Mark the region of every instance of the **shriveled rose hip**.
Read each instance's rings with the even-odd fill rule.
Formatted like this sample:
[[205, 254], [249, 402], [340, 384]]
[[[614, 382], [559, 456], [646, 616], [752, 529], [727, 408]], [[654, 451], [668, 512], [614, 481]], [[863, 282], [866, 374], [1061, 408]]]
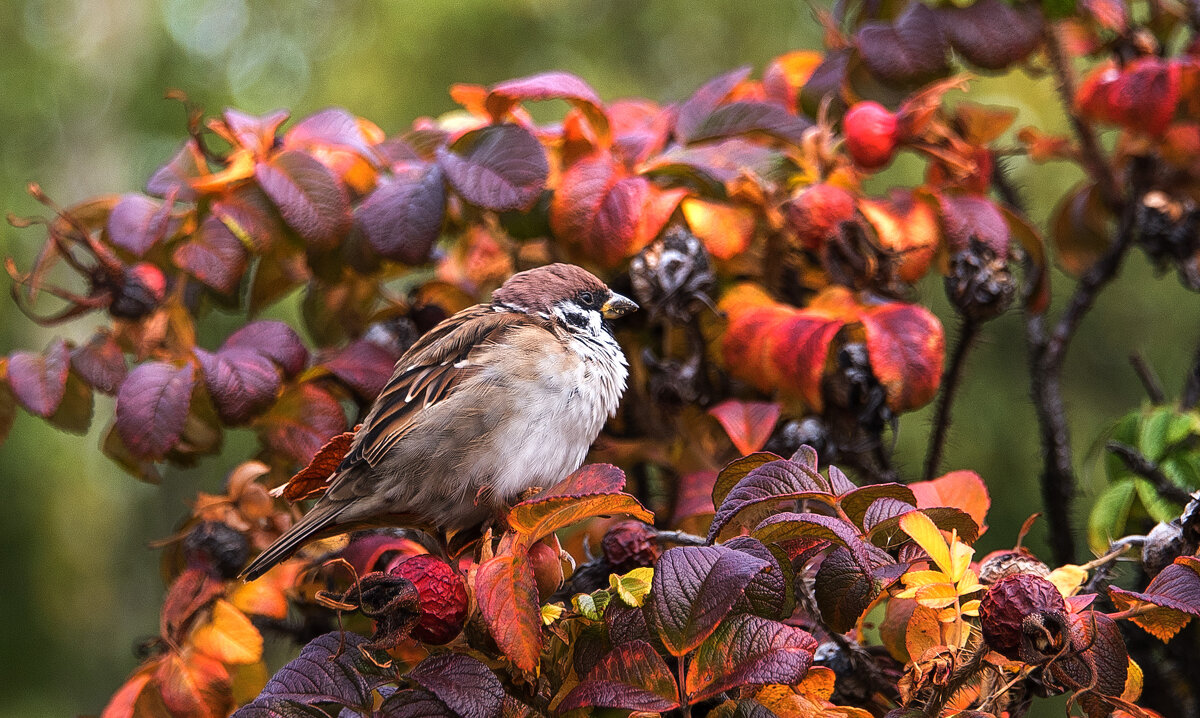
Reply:
[[[1066, 605], [1058, 589], [1046, 579], [1027, 573], [1018, 573], [1001, 579], [992, 585], [981, 601], [980, 618], [984, 639], [990, 648], [1013, 660], [1022, 660], [1021, 647], [1027, 633], [1035, 634], [1037, 626], [1028, 623], [1040, 621], [1044, 625], [1050, 617], [1065, 621]], [[1038, 635], [1031, 635], [1030, 639], [1036, 639]]]
[[897, 133], [898, 125], [897, 116], [875, 101], [861, 101], [852, 106], [845, 115], [843, 121], [843, 131], [847, 149], [856, 164], [866, 169], [878, 169], [888, 164], [894, 156], [897, 144]]
[[410, 580], [416, 587], [419, 595], [421, 618], [409, 635], [428, 644], [438, 645], [447, 643], [460, 633], [467, 617], [468, 601], [465, 580], [449, 565], [433, 555], [417, 555], [392, 564], [387, 573]]

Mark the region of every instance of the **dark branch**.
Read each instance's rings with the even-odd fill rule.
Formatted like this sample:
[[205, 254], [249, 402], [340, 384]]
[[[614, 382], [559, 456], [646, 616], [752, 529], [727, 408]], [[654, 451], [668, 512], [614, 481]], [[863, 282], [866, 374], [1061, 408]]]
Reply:
[[1140, 352], [1135, 351], [1129, 355], [1129, 360], [1140, 380], [1148, 396], [1153, 404], [1158, 405], [1165, 403], [1165, 394], [1158, 376], [1154, 369], [1147, 362]]
[[1192, 365], [1187, 375], [1180, 400], [1180, 410], [1185, 411], [1193, 409], [1200, 403], [1200, 347], [1198, 347], [1195, 354]]
[[978, 334], [981, 323], [970, 317], [964, 317], [958, 337], [952, 353], [950, 363], [946, 369], [942, 381], [942, 388], [931, 434], [924, 470], [924, 479], [933, 479], [938, 472], [941, 463], [944, 445], [951, 421], [951, 414], [953, 402], [961, 381], [966, 358]]
[[1115, 440], [1106, 441], [1106, 448], [1118, 456], [1130, 471], [1151, 482], [1161, 497], [1170, 501], [1181, 504], [1187, 504], [1191, 499], [1189, 492], [1175, 484], [1171, 479], [1164, 474], [1159, 466], [1144, 455], [1136, 448]]

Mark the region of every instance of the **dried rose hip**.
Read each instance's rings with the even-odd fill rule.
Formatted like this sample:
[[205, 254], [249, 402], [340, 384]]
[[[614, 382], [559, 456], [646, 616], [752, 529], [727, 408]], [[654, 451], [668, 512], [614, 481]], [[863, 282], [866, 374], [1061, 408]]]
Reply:
[[188, 566], [201, 568], [216, 577], [226, 579], [234, 578], [244, 566], [248, 557], [249, 549], [246, 538], [243, 534], [227, 524], [219, 521], [206, 521], [195, 526], [183, 540], [183, 550]]
[[1066, 604], [1057, 588], [1046, 579], [1030, 574], [1022, 573], [1008, 576], [996, 582], [985, 595], [980, 606], [980, 618], [984, 639], [992, 649], [1013, 660], [1022, 660], [1021, 647], [1024, 642], [1037, 639], [1038, 629], [1063, 623], [1066, 612]]
[[1020, 574], [1029, 574], [1044, 578], [1050, 574], [1050, 568], [1023, 547], [1015, 550], [1002, 550], [993, 552], [984, 557], [980, 564], [979, 575], [980, 582], [984, 584], [993, 584], [1009, 576]]
[[148, 263], [138, 263], [126, 268], [121, 284], [115, 289], [109, 311], [115, 317], [135, 320], [141, 318], [156, 310], [166, 296], [166, 280], [160, 268]]
[[898, 120], [895, 115], [877, 102], [865, 101], [857, 103], [850, 108], [843, 119], [843, 130], [847, 149], [856, 164], [866, 169], [878, 169], [888, 164], [894, 155], [897, 145]]
[[447, 643], [460, 633], [467, 617], [468, 601], [465, 580], [449, 565], [433, 555], [418, 555], [393, 563], [388, 570], [388, 574], [408, 579], [416, 586], [420, 599], [421, 618], [411, 632], [411, 636], [424, 642], [436, 645]]
[[630, 520], [620, 522], [609, 528], [602, 540], [603, 553], [613, 572], [624, 573], [639, 567], [652, 566], [660, 553], [654, 529], [640, 521]]

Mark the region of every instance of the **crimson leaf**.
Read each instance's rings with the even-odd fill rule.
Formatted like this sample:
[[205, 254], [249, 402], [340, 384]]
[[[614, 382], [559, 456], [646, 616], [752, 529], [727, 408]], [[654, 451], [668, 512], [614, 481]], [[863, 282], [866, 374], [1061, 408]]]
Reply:
[[492, 718], [500, 714], [505, 695], [504, 687], [490, 669], [478, 660], [465, 655], [452, 653], [429, 656], [410, 671], [406, 676], [434, 695], [461, 718]]
[[114, 394], [127, 375], [128, 369], [124, 355], [119, 345], [107, 331], [98, 331], [87, 343], [73, 350], [71, 357], [71, 367], [89, 384], [98, 391], [109, 395]]
[[803, 678], [812, 664], [818, 641], [804, 630], [752, 615], [737, 615], [725, 622], [701, 645], [692, 658], [686, 677], [688, 703], [693, 703], [743, 685], [796, 684]]
[[603, 657], [587, 674], [586, 678], [569, 693], [558, 706], [559, 712], [588, 707], [599, 707], [644, 712], [665, 712], [679, 707], [676, 683], [663, 659], [646, 640], [634, 640], [620, 645]]
[[379, 395], [393, 372], [394, 366], [400, 355], [368, 339], [358, 339], [348, 345], [323, 363], [326, 368], [351, 388], [362, 398], [368, 401], [372, 400]]
[[230, 294], [237, 288], [247, 268], [248, 253], [241, 241], [216, 215], [209, 214], [201, 223], [200, 227], [189, 240], [178, 245], [171, 256], [175, 264], [208, 286], [224, 294]]
[[22, 351], [15, 352], [9, 357], [8, 372], [9, 382], [18, 402], [31, 413], [44, 418], [48, 417], [56, 411], [64, 396], [70, 363], [69, 349], [63, 339], [55, 339], [42, 354]]
[[281, 384], [279, 372], [271, 359], [253, 350], [236, 348], [220, 351], [214, 354], [199, 349], [195, 351], [207, 387], [222, 420], [229, 424], [241, 424], [265, 410], [274, 400]]
[[258, 352], [271, 359], [283, 370], [285, 377], [289, 378], [301, 372], [308, 363], [308, 352], [298, 334], [284, 322], [272, 320], [259, 320], [246, 325], [229, 336], [222, 346], [221, 350], [240, 349], [250, 349]]

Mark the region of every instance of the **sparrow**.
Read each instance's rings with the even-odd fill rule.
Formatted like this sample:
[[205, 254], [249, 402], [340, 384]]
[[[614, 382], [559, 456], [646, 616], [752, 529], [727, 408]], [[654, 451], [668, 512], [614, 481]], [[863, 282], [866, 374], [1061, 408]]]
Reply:
[[456, 312], [420, 338], [398, 361], [389, 381], [366, 415], [348, 451], [331, 478], [328, 489], [309, 512], [246, 567], [240, 576], [252, 581], [315, 538], [391, 522], [451, 533], [479, 525], [531, 488], [551, 486], [579, 467], [608, 417], [614, 414], [627, 384], [628, 362], [607, 321], [637, 310], [635, 302], [612, 291], [594, 275], [574, 265], [557, 263], [515, 274], [493, 293], [491, 301]]

